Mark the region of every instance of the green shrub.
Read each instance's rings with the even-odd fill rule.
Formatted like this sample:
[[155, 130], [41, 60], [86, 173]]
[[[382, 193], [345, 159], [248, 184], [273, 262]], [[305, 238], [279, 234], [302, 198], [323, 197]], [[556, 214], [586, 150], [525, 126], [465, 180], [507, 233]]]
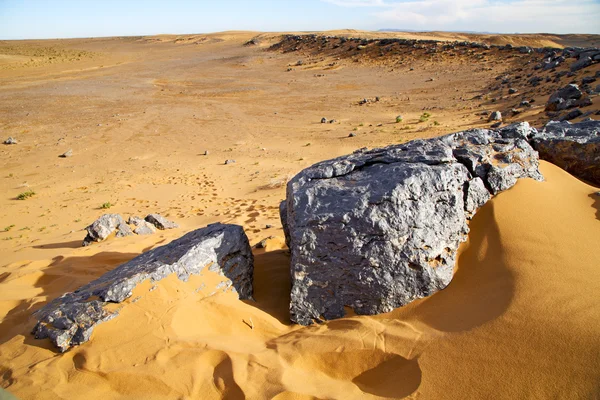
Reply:
[[36, 193], [32, 190], [30, 190], [19, 194], [17, 197], [18, 200], [25, 200], [35, 195]]

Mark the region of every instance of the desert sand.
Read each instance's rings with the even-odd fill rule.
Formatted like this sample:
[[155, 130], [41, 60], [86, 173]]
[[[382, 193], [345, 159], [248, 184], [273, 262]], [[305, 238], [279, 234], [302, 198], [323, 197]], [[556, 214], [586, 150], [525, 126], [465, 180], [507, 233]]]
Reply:
[[[489, 125], [478, 113], [510, 107], [511, 97], [493, 102], [474, 98], [487, 92], [497, 76], [514, 67], [510, 60], [487, 59], [485, 66], [461, 58], [419, 59], [391, 67], [389, 61], [339, 59], [294, 53], [267, 51], [279, 35], [229, 31], [222, 34], [13, 42], [0, 42], [0, 137], [14, 136], [20, 143], [0, 148], [0, 231], [0, 275], [0, 386], [21, 399], [94, 398], [286, 399], [473, 398], [600, 398], [600, 312], [596, 274], [599, 265], [600, 199], [595, 188], [548, 163], [540, 163], [545, 182], [524, 179], [486, 204], [470, 223], [469, 241], [462, 246], [454, 279], [447, 289], [385, 315], [353, 316], [305, 328], [289, 323], [289, 262], [277, 209], [289, 177], [315, 162], [354, 151]], [[255, 249], [255, 301], [239, 301], [234, 294], [197, 291], [203, 277], [193, 277], [186, 284], [171, 276], [149, 293], [149, 283], [140, 286], [120, 308], [120, 317], [97, 326], [91, 341], [63, 354], [29, 334], [36, 321], [30, 314], [49, 301], [88, 282], [141, 253], [215, 221], [242, 224], [252, 244], [271, 236], [265, 249]], [[182, 227], [152, 235], [115, 238], [83, 248], [84, 227], [106, 212], [143, 216], [158, 211]], [[528, 121], [537, 126], [548, 120], [542, 108], [554, 83], [537, 86], [537, 105], [507, 121]], [[597, 38], [540, 36], [509, 38], [517, 45], [566, 45], [597, 42]], [[431, 33], [422, 38], [465, 40], [466, 35]], [[36, 194], [23, 201], [15, 198], [29, 189]], [[377, 97], [381, 101], [359, 106], [360, 99]], [[418, 122], [425, 109], [432, 115], [427, 122]], [[321, 117], [337, 120], [332, 124], [320, 124]], [[368, 35], [360, 32], [335, 32], [351, 36]], [[597, 64], [580, 75], [594, 75]], [[243, 46], [257, 36], [258, 46]], [[57, 157], [72, 148], [72, 158]], [[394, 123], [398, 113], [404, 116], [402, 125]], [[377, 32], [378, 37], [403, 35]]]

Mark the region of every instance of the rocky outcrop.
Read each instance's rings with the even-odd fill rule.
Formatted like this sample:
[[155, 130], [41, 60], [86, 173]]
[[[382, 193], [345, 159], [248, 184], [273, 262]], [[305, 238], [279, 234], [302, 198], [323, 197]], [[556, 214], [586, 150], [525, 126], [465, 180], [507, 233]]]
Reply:
[[104, 240], [114, 232], [116, 231], [116, 237], [122, 237], [132, 235], [133, 233], [130, 227], [125, 222], [121, 215], [117, 214], [104, 214], [90, 225], [86, 227], [87, 235], [83, 242], [83, 246], [87, 246], [94, 242], [99, 242]]
[[573, 124], [565, 122], [550, 122], [537, 134], [533, 138], [531, 142], [533, 146], [539, 153], [540, 158], [555, 164], [573, 175], [600, 186], [600, 121], [590, 121]]
[[39, 320], [32, 333], [39, 339], [49, 338], [61, 352], [88, 341], [95, 326], [116, 316], [104, 308], [107, 303], [119, 303], [130, 297], [135, 287], [145, 280], [159, 281], [172, 274], [176, 274], [179, 279], [186, 281], [190, 275], [197, 275], [207, 269], [229, 278], [224, 286], [233, 288], [238, 294], [240, 299], [252, 299], [253, 257], [248, 240], [241, 226], [234, 225], [214, 224], [204, 228], [191, 232], [167, 245], [159, 247], [141, 255], [105, 274], [99, 278], [71, 293], [67, 293], [49, 303], [33, 314]]
[[494, 194], [512, 187], [519, 178], [543, 179], [538, 169], [538, 156], [526, 140], [537, 131], [523, 123], [496, 130], [477, 129], [427, 140], [419, 140], [375, 150], [360, 150], [351, 155], [319, 163], [301, 172], [288, 183], [286, 200], [280, 208], [285, 235], [291, 251], [291, 267], [292, 283], [290, 313], [292, 321], [305, 325], [320, 320], [344, 317], [344, 306], [352, 307], [357, 314], [373, 314], [386, 312], [445, 288], [451, 281], [459, 244], [466, 239], [468, 231], [467, 219]]

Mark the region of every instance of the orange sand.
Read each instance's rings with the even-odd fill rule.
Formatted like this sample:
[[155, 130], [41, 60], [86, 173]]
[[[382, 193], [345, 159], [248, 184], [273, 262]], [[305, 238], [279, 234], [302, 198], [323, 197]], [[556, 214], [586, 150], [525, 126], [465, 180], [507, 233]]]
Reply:
[[546, 182], [523, 180], [485, 205], [472, 221], [469, 242], [462, 246], [455, 278], [446, 290], [388, 314], [370, 317], [354, 316], [307, 328], [288, 325], [288, 259], [279, 237], [270, 241], [266, 250], [256, 251], [255, 303], [238, 301], [232, 293], [212, 295], [194, 292], [203, 279], [197, 276], [185, 284], [172, 277], [161, 283], [156, 291], [148, 292], [149, 284], [139, 287], [133, 297], [144, 294], [138, 302], [124, 304], [119, 317], [96, 328], [92, 341], [63, 355], [27, 334], [34, 322], [20, 306], [29, 298], [72, 288], [71, 275], [86, 272], [95, 277], [104, 271], [95, 264], [115, 266], [143, 249], [137, 244], [113, 241], [114, 253], [102, 252], [96, 256], [10, 266], [3, 268], [0, 296], [1, 328], [0, 365], [4, 388], [24, 399], [84, 398], [88, 399], [243, 398], [309, 399], [450, 398], [595, 398], [600, 395], [600, 308], [598, 302], [600, 282], [595, 278], [600, 261], [597, 245], [600, 232], [600, 203], [594, 189], [544, 161], [541, 166]]

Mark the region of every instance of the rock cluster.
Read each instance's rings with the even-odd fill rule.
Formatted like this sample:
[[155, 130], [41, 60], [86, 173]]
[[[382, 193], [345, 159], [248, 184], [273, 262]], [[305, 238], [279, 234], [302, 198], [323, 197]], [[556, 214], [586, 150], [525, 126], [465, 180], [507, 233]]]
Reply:
[[218, 285], [215, 290], [221, 287], [231, 287], [238, 295], [240, 299], [251, 299], [253, 292], [252, 282], [253, 276], [253, 257], [249, 243], [242, 227], [236, 225], [215, 224], [193, 231], [167, 245], [156, 248], [135, 258], [71, 293], [67, 293], [49, 303], [33, 314], [39, 320], [32, 332], [37, 339], [49, 338], [61, 352], [88, 341], [96, 325], [115, 317], [116, 313], [108, 311], [105, 307], [108, 303], [119, 303], [132, 296], [132, 291], [143, 281], [150, 280], [154, 282], [159, 281], [172, 274], [176, 274], [180, 280], [187, 281], [190, 275], [199, 275], [206, 269], [219, 274], [227, 278], [225, 285]]
[[374, 314], [388, 311], [445, 288], [451, 281], [458, 247], [468, 233], [467, 221], [491, 196], [512, 187], [519, 178], [543, 179], [538, 170], [538, 156], [526, 140], [536, 131], [525, 122], [497, 130], [478, 129], [374, 150], [360, 150], [351, 155], [319, 163], [301, 172], [288, 183], [286, 200], [280, 208], [286, 239], [291, 251], [291, 267], [292, 283], [290, 313], [292, 321], [306, 325], [318, 320], [339, 318], [345, 314], [344, 306], [352, 307], [358, 314]]
[[[134, 234], [143, 235], [154, 233], [155, 227], [162, 230], [169, 229], [178, 228], [178, 225], [173, 222], [167, 220], [158, 214], [150, 214], [143, 221], [141, 218], [133, 216], [129, 218], [128, 223], [126, 223], [122, 216], [118, 214], [104, 214], [90, 225], [86, 227], [87, 235], [84, 239], [83, 246], [87, 246], [95, 242], [99, 242], [104, 240], [113, 233], [116, 232], [116, 237], [122, 237], [129, 236]], [[136, 227], [132, 230], [129, 225]]]

